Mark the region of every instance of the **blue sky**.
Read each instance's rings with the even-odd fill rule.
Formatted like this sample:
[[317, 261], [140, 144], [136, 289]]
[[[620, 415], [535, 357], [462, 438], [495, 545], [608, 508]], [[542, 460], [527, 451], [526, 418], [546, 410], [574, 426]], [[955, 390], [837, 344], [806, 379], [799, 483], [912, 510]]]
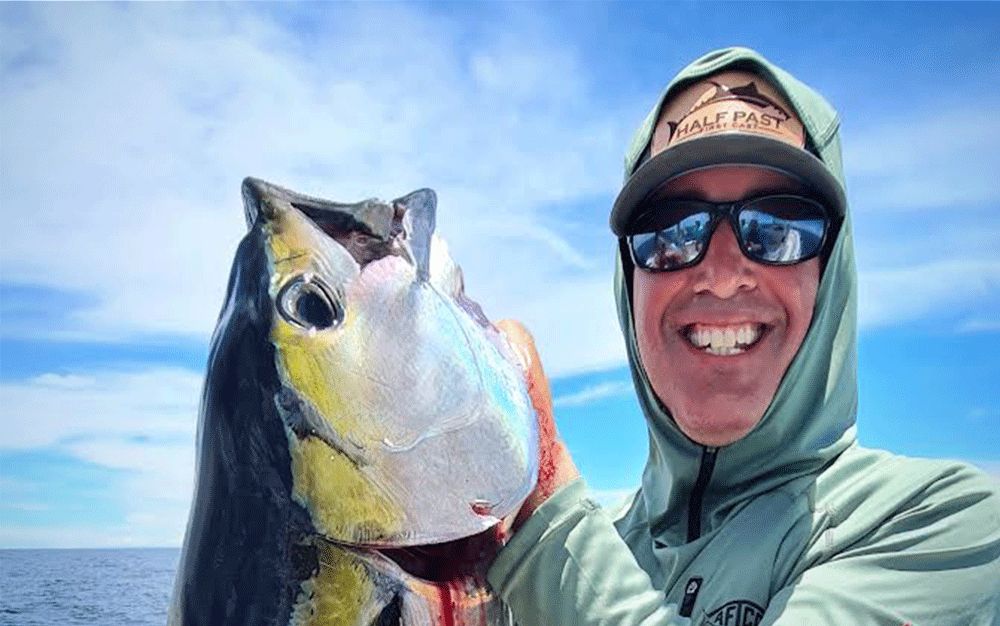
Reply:
[[238, 182], [250, 174], [327, 198], [395, 197], [425, 185], [439, 192], [438, 226], [465, 272], [468, 291], [492, 318], [519, 317], [533, 330], [553, 386], [558, 424], [577, 462], [600, 498], [610, 501], [637, 483], [646, 456], [646, 428], [633, 398], [611, 292], [613, 242], [606, 224], [628, 138], [676, 69], [712, 48], [737, 44], [756, 48], [822, 92], [840, 111], [860, 270], [860, 436], [863, 443], [908, 454], [966, 459], [1000, 477], [1000, 256], [1000, 188], [995, 175], [1000, 156], [1000, 66], [995, 39], [1000, 7], [990, 4], [561, 3], [307, 4], [8, 4], [0, 6], [0, 164], [4, 225], [0, 236], [0, 547], [179, 546], [187, 516], [192, 481], [197, 405], [210, 335], [243, 223]]

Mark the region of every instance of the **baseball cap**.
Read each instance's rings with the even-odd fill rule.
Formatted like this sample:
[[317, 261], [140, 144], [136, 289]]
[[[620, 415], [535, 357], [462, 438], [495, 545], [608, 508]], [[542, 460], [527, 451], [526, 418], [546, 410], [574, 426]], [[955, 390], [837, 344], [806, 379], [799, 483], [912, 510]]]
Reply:
[[610, 226], [617, 237], [626, 236], [635, 210], [647, 196], [668, 180], [690, 171], [720, 165], [755, 165], [779, 170], [799, 179], [808, 186], [809, 191], [840, 219], [846, 212], [846, 198], [839, 135], [839, 120], [835, 111], [820, 94], [749, 48], [734, 47], [708, 53], [685, 68], [671, 81], [658, 102], [634, 135], [625, 159], [625, 181], [611, 211]]

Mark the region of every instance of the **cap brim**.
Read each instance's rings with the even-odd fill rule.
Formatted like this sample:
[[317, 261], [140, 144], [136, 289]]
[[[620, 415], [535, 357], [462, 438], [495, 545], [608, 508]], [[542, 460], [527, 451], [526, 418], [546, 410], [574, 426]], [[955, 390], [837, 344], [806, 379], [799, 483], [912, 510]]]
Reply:
[[744, 165], [761, 166], [786, 172], [800, 179], [811, 187], [810, 191], [840, 218], [844, 217], [846, 206], [845, 193], [838, 181], [818, 158], [804, 150], [775, 139], [743, 133], [726, 133], [685, 141], [659, 153], [644, 163], [629, 177], [615, 201], [610, 218], [610, 226], [616, 236], [623, 237], [628, 234], [628, 227], [636, 209], [648, 195], [668, 180], [692, 170], [721, 165]]

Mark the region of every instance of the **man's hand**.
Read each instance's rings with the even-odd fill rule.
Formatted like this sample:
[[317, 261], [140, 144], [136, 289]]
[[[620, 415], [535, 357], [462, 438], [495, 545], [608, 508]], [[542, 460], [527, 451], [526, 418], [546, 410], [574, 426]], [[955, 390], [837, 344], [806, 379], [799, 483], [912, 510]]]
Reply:
[[528, 368], [527, 381], [531, 400], [538, 416], [539, 428], [539, 472], [537, 484], [513, 519], [508, 521], [511, 532], [516, 532], [532, 513], [560, 487], [575, 479], [579, 474], [567, 449], [558, 436], [553, 417], [552, 399], [547, 378], [544, 373], [533, 339], [525, 327], [519, 322], [512, 320], [500, 320], [495, 324], [506, 336], [514, 348], [520, 353]]

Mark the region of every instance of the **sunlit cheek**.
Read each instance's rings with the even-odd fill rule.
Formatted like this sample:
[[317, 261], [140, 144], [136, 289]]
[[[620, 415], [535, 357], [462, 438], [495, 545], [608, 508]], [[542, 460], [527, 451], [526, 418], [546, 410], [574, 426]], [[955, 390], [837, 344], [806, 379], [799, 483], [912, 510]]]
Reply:
[[811, 325], [818, 290], [819, 272], [819, 259], [814, 259], [801, 264], [787, 267], [773, 268], [770, 284], [772, 290], [785, 309], [787, 317], [787, 337], [781, 349], [780, 363], [782, 376], [800, 349]]
[[801, 270], [798, 283], [799, 321], [801, 327], [799, 341], [803, 339], [811, 323], [814, 312], [819, 280], [819, 259], [813, 259], [799, 266]]
[[635, 269], [633, 277], [633, 322], [641, 356], [645, 358], [643, 346], [644, 347], [649, 339], [649, 317], [651, 313], [651, 308], [649, 304], [650, 294], [650, 284], [645, 273]]

